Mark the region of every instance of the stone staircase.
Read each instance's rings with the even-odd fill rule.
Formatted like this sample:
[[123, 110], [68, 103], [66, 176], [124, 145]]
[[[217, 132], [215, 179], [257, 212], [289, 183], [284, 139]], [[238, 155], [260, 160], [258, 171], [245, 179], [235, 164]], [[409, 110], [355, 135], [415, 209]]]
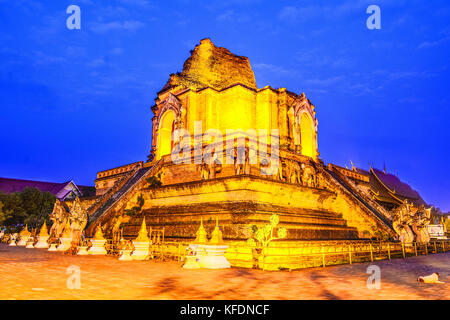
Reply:
[[90, 217], [114, 194], [131, 178], [139, 168], [134, 168], [134, 169], [126, 174], [119, 180], [105, 193], [93, 204], [88, 208], [87, 212], [89, 217]]
[[375, 201], [369, 201], [368, 197], [364, 195], [358, 190], [356, 186], [345, 179], [339, 174], [336, 173], [336, 172], [323, 167], [321, 171], [326, 178], [326, 181], [339, 189], [345, 195], [358, 203], [365, 211], [369, 213], [373, 216], [387, 229], [393, 232], [392, 225], [391, 221], [388, 218], [383, 211], [378, 207], [381, 207], [373, 202]]
[[347, 177], [337, 170], [335, 169], [331, 169], [332, 172], [336, 174], [341, 182], [344, 182], [347, 186], [351, 187], [352, 191], [355, 193], [360, 197], [369, 205], [374, 209], [380, 213], [390, 221], [391, 221], [392, 214], [387, 210], [379, 204], [369, 195], [363, 190], [357, 187], [357, 185]]
[[87, 234], [92, 234], [96, 225], [100, 222], [101, 218], [106, 215], [109, 211], [113, 209], [120, 200], [133, 191], [135, 186], [139, 183], [155, 170], [159, 163], [157, 163], [151, 167], [137, 167], [126, 176], [115, 184], [107, 193], [103, 195], [101, 199], [91, 206], [88, 211], [89, 215], [89, 222], [86, 230]]

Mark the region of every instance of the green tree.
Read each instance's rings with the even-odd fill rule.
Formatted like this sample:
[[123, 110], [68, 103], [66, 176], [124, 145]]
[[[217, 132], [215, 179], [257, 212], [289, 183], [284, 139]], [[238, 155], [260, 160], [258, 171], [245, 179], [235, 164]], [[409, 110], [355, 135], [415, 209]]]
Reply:
[[0, 193], [0, 200], [2, 203], [2, 207], [0, 215], [0, 224], [4, 227], [6, 227], [8, 231], [14, 232], [19, 231], [24, 223], [24, 220], [26, 216], [26, 213], [22, 206], [21, 199], [17, 193], [9, 194], [4, 194]]
[[4, 207], [2, 200], [1, 202], [0, 200], [0, 226], [3, 226], [5, 219], [6, 221], [6, 216], [4, 210], [3, 211]]
[[161, 172], [160, 172], [154, 176], [152, 176], [146, 179], [149, 188], [154, 188], [162, 186], [161, 176]]
[[277, 236], [274, 235], [274, 231], [277, 226], [279, 222], [279, 215], [273, 214], [270, 218], [270, 223], [266, 225], [261, 228], [259, 228], [255, 225], [250, 226], [253, 233], [253, 237], [249, 238], [247, 241], [247, 245], [251, 247], [259, 247], [263, 248], [267, 247], [269, 243], [273, 240], [282, 239], [287, 237], [287, 232], [286, 228], [282, 227], [278, 227]]
[[142, 209], [145, 203], [145, 200], [141, 193], [137, 199], [137, 206], [135, 206], [130, 209], [125, 210], [125, 214], [131, 217], [141, 212]]
[[449, 216], [447, 212], [447, 216], [444, 219], [444, 224], [446, 228], [446, 232], [449, 233], [450, 233], [450, 214]]
[[0, 194], [0, 201], [2, 204], [0, 210], [0, 226], [6, 227], [8, 231], [15, 232], [20, 231], [25, 223], [31, 228], [39, 228], [45, 221], [49, 224], [49, 215], [51, 212], [56, 199], [55, 196], [48, 192], [42, 192], [35, 188], [25, 188], [22, 192], [10, 194]]

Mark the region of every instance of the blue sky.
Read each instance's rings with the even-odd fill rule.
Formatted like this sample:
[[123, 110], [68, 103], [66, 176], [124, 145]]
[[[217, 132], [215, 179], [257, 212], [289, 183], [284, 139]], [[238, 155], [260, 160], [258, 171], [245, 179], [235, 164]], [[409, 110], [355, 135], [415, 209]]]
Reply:
[[[315, 105], [319, 122], [319, 150], [324, 161], [346, 166], [352, 162], [367, 169], [369, 162], [381, 169], [385, 161], [387, 169], [420, 191], [425, 200], [450, 212], [449, 128], [450, 104], [449, 82], [450, 24], [450, 5], [448, 1], [403, 0], [387, 1], [284, 1], [236, 0], [220, 1], [74, 0], [68, 1], [0, 0], [0, 133], [2, 138], [0, 164], [0, 176], [55, 181], [74, 179], [78, 184], [92, 185], [97, 171], [145, 159], [149, 152], [151, 141], [151, 105], [170, 74], [181, 70], [183, 62], [200, 39], [210, 37], [216, 45], [229, 48], [231, 52], [249, 57], [259, 86], [285, 87], [294, 92], [305, 92]], [[67, 30], [66, 25], [66, 9], [71, 3], [81, 7], [81, 30]], [[366, 9], [372, 3], [381, 7], [381, 30], [368, 30], [366, 26]]]

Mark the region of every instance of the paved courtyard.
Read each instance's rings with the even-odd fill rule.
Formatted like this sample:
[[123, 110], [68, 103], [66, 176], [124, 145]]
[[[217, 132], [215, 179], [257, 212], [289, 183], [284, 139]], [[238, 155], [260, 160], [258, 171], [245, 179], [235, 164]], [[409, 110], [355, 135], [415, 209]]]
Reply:
[[[122, 262], [113, 257], [103, 256], [68, 256], [40, 249], [28, 249], [0, 244], [0, 299], [247, 299], [251, 300], [256, 299], [450, 299], [450, 253], [375, 262], [381, 268], [381, 289], [369, 290], [365, 284], [369, 275], [365, 272], [370, 263], [318, 268], [289, 272], [267, 272], [235, 268], [224, 270], [183, 270], [180, 263], [146, 261]], [[67, 280], [70, 275], [66, 269], [71, 266], [79, 267], [81, 272], [81, 289], [68, 289]], [[426, 275], [439, 271], [445, 284], [423, 284], [415, 282], [418, 275]]]

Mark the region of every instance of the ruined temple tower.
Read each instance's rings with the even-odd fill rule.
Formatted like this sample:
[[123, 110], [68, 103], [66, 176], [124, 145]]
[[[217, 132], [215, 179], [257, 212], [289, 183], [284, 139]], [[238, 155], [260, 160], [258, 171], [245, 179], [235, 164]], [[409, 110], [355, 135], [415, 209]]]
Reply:
[[[223, 229], [224, 240], [246, 240], [252, 225], [265, 225], [273, 213], [280, 216], [279, 226], [287, 228], [287, 239], [294, 240], [310, 239], [319, 240], [369, 238], [381, 235], [387, 237], [394, 235], [388, 212], [362, 189], [358, 189], [349, 177], [352, 173], [343, 173], [332, 166], [326, 166], [320, 158], [317, 142], [318, 123], [314, 106], [303, 93], [293, 93], [284, 88], [275, 89], [269, 86], [257, 88], [255, 78], [248, 58], [236, 55], [212, 43], [210, 39], [202, 39], [185, 62], [180, 73], [173, 74], [158, 93], [153, 107], [151, 151], [147, 162], [138, 162], [98, 173], [96, 184], [98, 198], [89, 210], [90, 218], [89, 233], [100, 224], [111, 230], [123, 227], [125, 237], [135, 238], [144, 217], [149, 228], [165, 230], [165, 237], [171, 239], [193, 239], [202, 218], [206, 229], [213, 228], [218, 217]], [[214, 155], [214, 158], [204, 158], [205, 154]]]

